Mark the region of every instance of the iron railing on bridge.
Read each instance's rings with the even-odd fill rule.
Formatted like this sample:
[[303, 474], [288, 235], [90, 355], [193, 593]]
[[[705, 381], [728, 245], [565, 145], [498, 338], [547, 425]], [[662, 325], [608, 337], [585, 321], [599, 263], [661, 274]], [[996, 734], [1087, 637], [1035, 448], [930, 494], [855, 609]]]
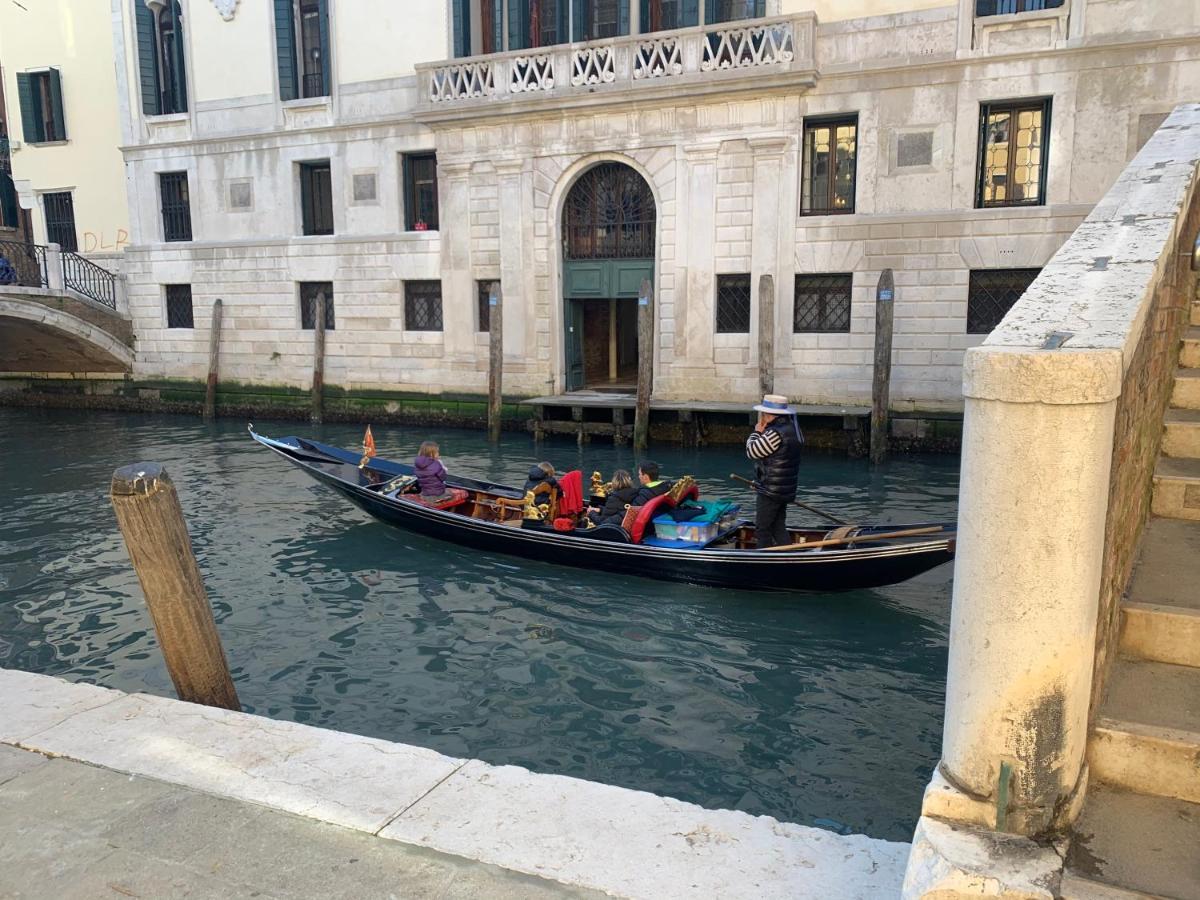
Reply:
[[[49, 254], [45, 245], [14, 241], [0, 241], [0, 285], [15, 285], [29, 287], [48, 287], [50, 283], [49, 268], [55, 254]], [[114, 274], [72, 251], [60, 251], [57, 255], [62, 277], [61, 283], [66, 288], [115, 311], [117, 306], [117, 288]]]

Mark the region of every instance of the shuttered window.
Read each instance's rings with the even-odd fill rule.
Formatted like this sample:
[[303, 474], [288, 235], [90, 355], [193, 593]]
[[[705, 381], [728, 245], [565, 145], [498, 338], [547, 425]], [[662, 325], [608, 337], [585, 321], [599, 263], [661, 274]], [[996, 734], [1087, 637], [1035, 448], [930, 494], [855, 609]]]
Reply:
[[408, 231], [439, 230], [438, 210], [438, 193], [436, 155], [432, 152], [418, 154], [404, 154], [402, 162], [404, 185], [405, 227]]
[[164, 241], [192, 241], [192, 228], [190, 214], [190, 199], [187, 172], [171, 172], [159, 174]]
[[134, 0], [140, 85], [143, 113], [147, 115], [162, 115], [184, 113], [188, 110], [186, 85], [185, 40], [182, 9], [178, 0], [156, 5], [157, 12], [153, 11], [141, 0]]
[[281, 99], [286, 101], [301, 98], [325, 97], [330, 95], [331, 80], [328, 0], [273, 0], [274, 4], [277, 61]]
[[333, 209], [331, 187], [331, 174], [330, 161], [325, 161], [299, 164], [302, 211], [302, 234], [307, 235], [330, 235], [334, 233]]
[[69, 192], [55, 192], [42, 195], [48, 242], [59, 244], [62, 250], [76, 252], [78, 248], [73, 206], [73, 195]]
[[194, 328], [193, 304], [191, 284], [170, 284], [165, 286], [167, 322], [167, 328]]
[[26, 142], [32, 144], [67, 140], [60, 73], [58, 69], [52, 68], [44, 71], [17, 73], [19, 102], [21, 110], [23, 135]]

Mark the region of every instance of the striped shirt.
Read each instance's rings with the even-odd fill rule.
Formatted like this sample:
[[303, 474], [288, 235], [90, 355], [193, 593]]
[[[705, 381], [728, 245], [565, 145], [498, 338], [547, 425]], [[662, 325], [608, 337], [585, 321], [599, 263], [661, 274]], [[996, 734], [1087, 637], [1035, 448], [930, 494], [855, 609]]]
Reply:
[[746, 442], [746, 452], [748, 457], [753, 460], [762, 460], [774, 453], [779, 449], [782, 443], [782, 437], [776, 430], [751, 433]]

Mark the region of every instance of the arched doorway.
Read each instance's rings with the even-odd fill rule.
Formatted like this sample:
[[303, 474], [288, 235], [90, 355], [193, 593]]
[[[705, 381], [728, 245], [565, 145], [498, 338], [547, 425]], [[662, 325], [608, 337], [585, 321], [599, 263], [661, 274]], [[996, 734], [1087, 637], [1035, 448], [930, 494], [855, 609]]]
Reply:
[[642, 279], [653, 279], [656, 231], [656, 207], [651, 188], [637, 171], [623, 163], [603, 162], [583, 172], [568, 192], [563, 213], [563, 266], [566, 378], [567, 391], [582, 389], [628, 391], [637, 387], [637, 296]]

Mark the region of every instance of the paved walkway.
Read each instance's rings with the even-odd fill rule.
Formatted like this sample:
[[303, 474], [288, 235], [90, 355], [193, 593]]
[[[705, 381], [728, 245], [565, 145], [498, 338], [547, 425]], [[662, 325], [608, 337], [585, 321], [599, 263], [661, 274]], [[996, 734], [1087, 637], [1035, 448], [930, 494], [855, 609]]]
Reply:
[[0, 668], [0, 897], [191, 897], [259, 895], [288, 897], [593, 896], [593, 890], [625, 898], [755, 900], [861, 900], [898, 896], [909, 845], [829, 832], [730, 810], [711, 810], [653, 794], [474, 760], [450, 758], [427, 749], [141, 694], [133, 694]]
[[236, 900], [240, 898], [344, 898], [358, 900], [419, 897], [510, 900], [600, 897], [604, 895], [308, 819], [174, 785], [0, 745], [0, 897], [13, 900], [123, 900], [127, 898]]

